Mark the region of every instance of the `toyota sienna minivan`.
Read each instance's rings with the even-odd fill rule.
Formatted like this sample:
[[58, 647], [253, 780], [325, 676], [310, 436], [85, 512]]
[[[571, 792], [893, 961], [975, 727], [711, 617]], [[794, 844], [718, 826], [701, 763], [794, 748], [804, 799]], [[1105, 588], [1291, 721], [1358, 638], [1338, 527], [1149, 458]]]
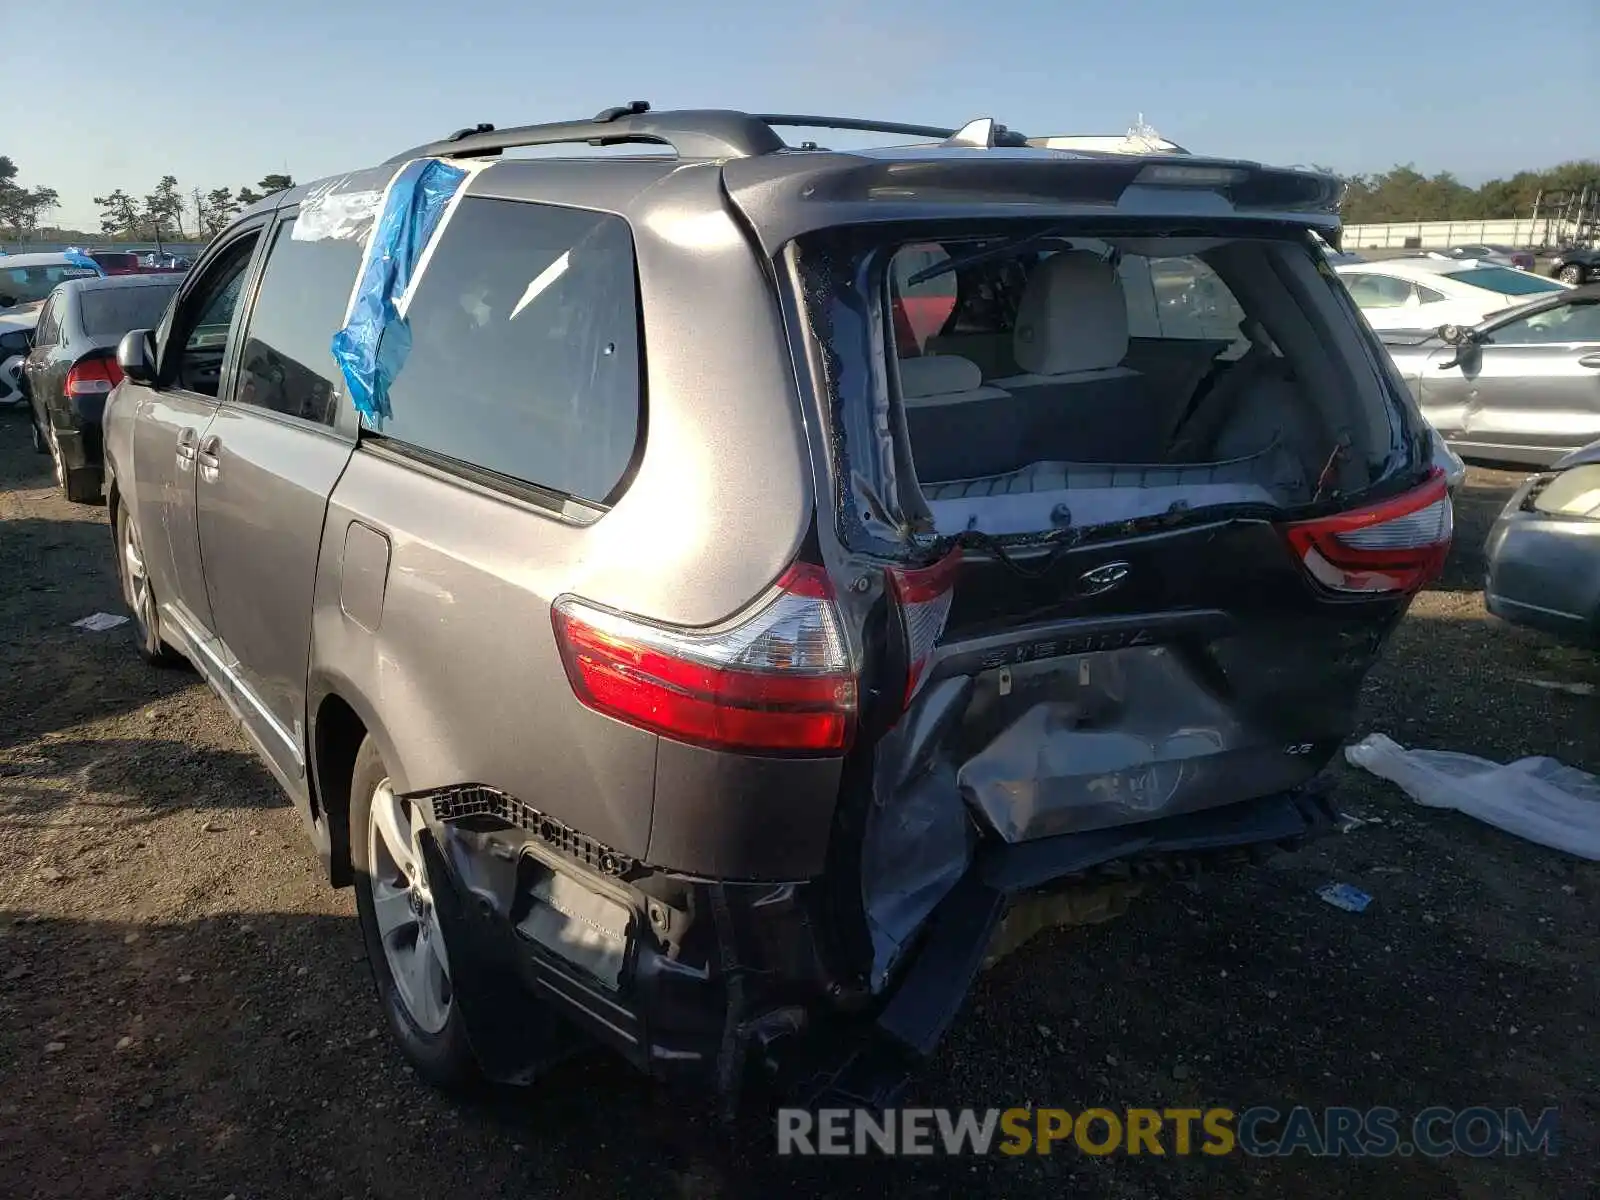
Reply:
[[[121, 581], [145, 658], [189, 660], [224, 700], [305, 820], [334, 886], [352, 885], [386, 1022], [419, 1074], [441, 1085], [527, 1080], [587, 1035], [655, 1075], [703, 1085], [728, 1102], [762, 1078], [810, 1097], [880, 1098], [935, 1048], [985, 961], [1040, 928], [1118, 906], [1143, 881], [1292, 844], [1328, 826], [1317, 774], [1351, 731], [1362, 677], [1451, 542], [1451, 506], [1424, 422], [1317, 245], [1338, 238], [1341, 184], [1327, 175], [1193, 155], [1050, 150], [986, 119], [958, 130], [728, 111], [655, 112], [638, 102], [564, 125], [468, 129], [375, 166], [275, 195], [242, 213], [197, 260], [157, 329], [128, 334], [105, 418], [106, 483]], [[847, 152], [782, 140], [778, 127], [874, 129], [913, 144]], [[503, 150], [561, 143], [578, 157], [512, 159]], [[580, 155], [589, 146], [639, 145], [638, 157]]]

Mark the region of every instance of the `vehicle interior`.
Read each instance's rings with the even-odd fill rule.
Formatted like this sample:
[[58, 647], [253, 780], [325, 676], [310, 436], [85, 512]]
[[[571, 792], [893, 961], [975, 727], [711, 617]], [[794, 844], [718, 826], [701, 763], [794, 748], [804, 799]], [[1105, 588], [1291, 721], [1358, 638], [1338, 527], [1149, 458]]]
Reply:
[[1163, 506], [1173, 501], [1172, 489], [1221, 486], [1239, 500], [1301, 503], [1328, 486], [1358, 487], [1389, 446], [1380, 406], [1352, 403], [1352, 394], [1373, 394], [1352, 381], [1349, 370], [1362, 356], [1355, 331], [1305, 247], [1284, 240], [1228, 238], [1069, 238], [998, 255], [982, 243], [903, 246], [890, 270], [898, 382], [916, 474], [928, 499], [1135, 485]]

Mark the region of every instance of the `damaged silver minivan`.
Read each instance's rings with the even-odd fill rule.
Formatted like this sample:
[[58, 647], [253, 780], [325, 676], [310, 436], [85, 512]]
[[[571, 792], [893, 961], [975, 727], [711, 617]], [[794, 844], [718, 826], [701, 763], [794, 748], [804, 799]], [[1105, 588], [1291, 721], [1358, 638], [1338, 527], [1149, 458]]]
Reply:
[[[373, 168], [268, 197], [213, 241], [157, 330], [129, 334], [105, 422], [107, 486], [122, 582], [146, 658], [186, 657], [215, 688], [304, 816], [335, 885], [352, 884], [387, 1024], [421, 1075], [440, 1084], [526, 1080], [589, 1035], [655, 1075], [705, 1084], [728, 1102], [761, 1077], [808, 1101], [880, 1101], [936, 1046], [984, 963], [1042, 927], [1114, 913], [1145, 880], [1251, 857], [1320, 832], [1331, 815], [1314, 777], [1351, 730], [1360, 682], [1413, 596], [1440, 568], [1451, 538], [1451, 504], [1415, 405], [1315, 244], [1338, 236], [1339, 182], [1319, 174], [1193, 156], [1048, 150], [986, 120], [957, 131], [810, 117], [652, 111], [637, 103], [567, 125], [469, 129]], [[849, 153], [784, 143], [773, 127], [870, 129], [923, 143]], [[502, 150], [559, 143], [656, 146], [653, 156], [509, 159]]]

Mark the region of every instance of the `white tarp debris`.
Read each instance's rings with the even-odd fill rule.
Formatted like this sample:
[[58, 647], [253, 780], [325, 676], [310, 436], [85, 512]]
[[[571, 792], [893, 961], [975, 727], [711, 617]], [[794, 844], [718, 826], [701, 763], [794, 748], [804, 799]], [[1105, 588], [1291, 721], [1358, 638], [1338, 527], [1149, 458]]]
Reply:
[[128, 622], [128, 616], [97, 612], [71, 623], [73, 627], [79, 628], [92, 632], [100, 632], [117, 627]]
[[1382, 734], [1373, 734], [1346, 748], [1346, 760], [1400, 786], [1410, 797], [1427, 806], [1454, 809], [1539, 844], [1600, 861], [1600, 778], [1545, 756], [1527, 757], [1505, 765], [1457, 752], [1406, 749]]
[[327, 239], [363, 241], [372, 226], [384, 197], [382, 190], [364, 190], [352, 192], [330, 192], [307, 198], [300, 207], [291, 235], [294, 241], [317, 241]]

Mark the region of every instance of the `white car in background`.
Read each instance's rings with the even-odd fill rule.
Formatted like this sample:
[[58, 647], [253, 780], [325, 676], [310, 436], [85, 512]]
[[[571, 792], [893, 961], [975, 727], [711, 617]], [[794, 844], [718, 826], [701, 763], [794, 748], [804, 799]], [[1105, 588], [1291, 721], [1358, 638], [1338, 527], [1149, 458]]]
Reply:
[[1369, 323], [1376, 330], [1436, 330], [1447, 323], [1472, 328], [1497, 311], [1535, 300], [1569, 285], [1506, 266], [1432, 257], [1410, 257], [1388, 260], [1336, 265], [1336, 270]]
[[23, 402], [21, 387], [23, 363], [31, 347], [31, 338], [40, 311], [36, 307], [31, 310], [15, 312], [0, 318], [0, 407], [11, 407]]

